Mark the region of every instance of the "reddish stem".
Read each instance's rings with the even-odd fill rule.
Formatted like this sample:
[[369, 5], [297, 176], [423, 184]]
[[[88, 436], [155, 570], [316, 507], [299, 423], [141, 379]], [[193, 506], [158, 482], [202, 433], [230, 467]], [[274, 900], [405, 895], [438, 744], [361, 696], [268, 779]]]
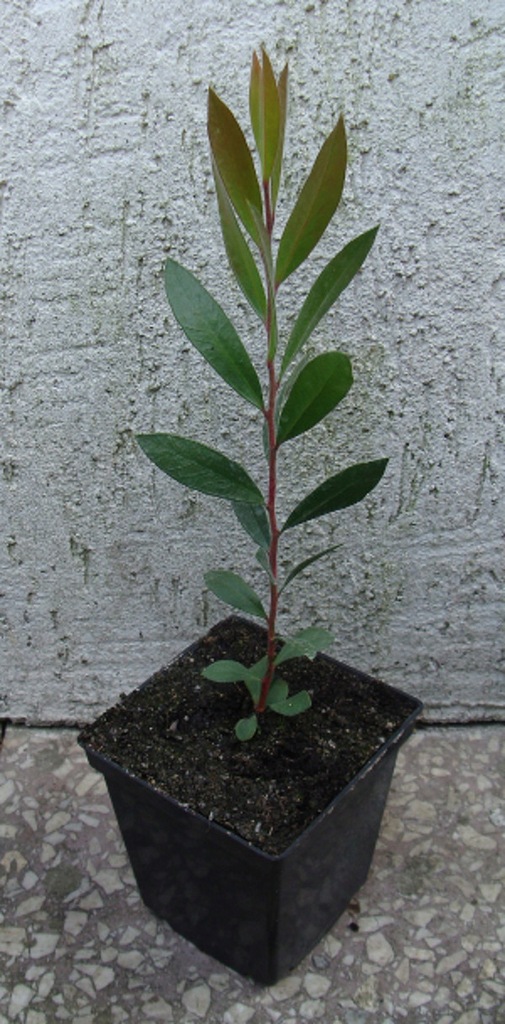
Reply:
[[[269, 402], [265, 412], [268, 440], [268, 471], [269, 475], [267, 509], [270, 527], [269, 565], [271, 577], [270, 582], [270, 603], [267, 624], [267, 667], [262, 682], [259, 701], [255, 709], [258, 714], [265, 710], [269, 691], [274, 675], [274, 662], [276, 654], [276, 623], [279, 593], [277, 579], [277, 560], [279, 533], [276, 517], [277, 459], [277, 448], [275, 414], [277, 393], [279, 385], [276, 375], [274, 359], [270, 354], [272, 329], [276, 329], [274, 325], [273, 306], [275, 300], [272, 282], [268, 284], [268, 306], [266, 323], [268, 352], [267, 364], [269, 381]], [[271, 241], [274, 223], [274, 213], [271, 202], [269, 181], [263, 183], [265, 202], [265, 222], [269, 238]]]
[[266, 417], [268, 436], [269, 462], [269, 480], [267, 509], [269, 520], [271, 537], [269, 549], [269, 564], [271, 577], [270, 584], [270, 602], [267, 626], [268, 631], [267, 646], [267, 667], [262, 682], [260, 696], [256, 709], [259, 714], [265, 710], [268, 694], [274, 675], [274, 662], [276, 654], [275, 644], [276, 640], [276, 622], [278, 602], [277, 563], [277, 558], [279, 534], [276, 517], [277, 452], [275, 420], [275, 404], [278, 387], [273, 360], [268, 360], [269, 382], [269, 406], [265, 413]]

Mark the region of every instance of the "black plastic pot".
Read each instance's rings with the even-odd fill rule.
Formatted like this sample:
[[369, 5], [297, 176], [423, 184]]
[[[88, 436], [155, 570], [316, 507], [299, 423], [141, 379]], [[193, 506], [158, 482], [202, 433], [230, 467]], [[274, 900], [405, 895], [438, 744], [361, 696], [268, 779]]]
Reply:
[[[353, 780], [281, 855], [270, 855], [158, 791], [83, 743], [90, 765], [103, 773], [141, 895], [147, 906], [200, 949], [233, 969], [263, 984], [273, 984], [296, 966], [335, 922], [366, 879], [371, 862], [399, 747], [409, 736], [422, 707], [420, 702], [403, 694], [410, 710], [403, 724], [387, 740]], [[352, 669], [357, 679], [372, 686], [385, 685]], [[337, 667], [340, 663], [319, 655]]]

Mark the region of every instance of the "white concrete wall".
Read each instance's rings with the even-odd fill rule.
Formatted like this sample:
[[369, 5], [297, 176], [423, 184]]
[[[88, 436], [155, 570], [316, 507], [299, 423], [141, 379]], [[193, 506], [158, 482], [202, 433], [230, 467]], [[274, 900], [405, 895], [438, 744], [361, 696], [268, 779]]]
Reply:
[[[242, 119], [246, 115], [250, 52], [265, 43], [278, 70], [288, 56], [292, 75], [286, 197], [291, 203], [310, 162], [341, 109], [346, 113], [351, 162], [342, 209], [309, 268], [293, 277], [292, 311], [318, 269], [348, 238], [381, 220], [380, 237], [363, 273], [314, 338], [314, 349], [335, 343], [353, 356], [356, 382], [343, 410], [290, 448], [302, 493], [328, 473], [361, 458], [391, 456], [387, 477], [367, 505], [320, 521], [307, 531], [303, 550], [341, 540], [342, 551], [293, 591], [281, 625], [316, 621], [336, 630], [335, 655], [424, 697], [434, 718], [462, 718], [503, 715], [503, 427], [504, 161], [503, 156], [505, 15], [502, 0], [261, 0], [4, 0], [1, 7], [2, 201], [1, 600], [0, 714], [34, 722], [88, 720], [122, 691], [134, 686], [226, 611], [203, 587], [203, 572], [210, 567], [236, 567], [255, 581], [254, 559], [225, 505], [193, 495], [152, 470], [131, 439], [136, 430], [175, 429], [214, 444], [260, 473], [261, 457], [250, 414], [236, 398], [229, 399], [175, 327], [164, 298], [161, 267], [168, 252], [199, 273], [246, 334], [250, 319], [225, 267], [218, 230], [205, 130], [207, 85], [211, 83]], [[262, 340], [254, 332], [250, 349], [259, 360]]]

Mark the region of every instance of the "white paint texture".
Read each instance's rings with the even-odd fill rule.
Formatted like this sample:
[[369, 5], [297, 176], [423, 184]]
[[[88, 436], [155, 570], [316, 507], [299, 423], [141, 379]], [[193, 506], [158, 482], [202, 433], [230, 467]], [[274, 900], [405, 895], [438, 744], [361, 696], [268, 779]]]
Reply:
[[[314, 349], [335, 342], [353, 356], [356, 384], [341, 411], [289, 449], [302, 492], [345, 463], [390, 454], [389, 474], [367, 504], [311, 526], [303, 550], [341, 540], [342, 551], [293, 591], [283, 624], [315, 621], [335, 628], [334, 654], [422, 696], [433, 718], [490, 717], [503, 711], [503, 498], [499, 481], [503, 447], [503, 160], [505, 15], [502, 0], [313, 0], [171, 0], [4, 0], [1, 7], [2, 199], [1, 622], [0, 713], [29, 721], [84, 720], [145, 677], [225, 612], [205, 591], [202, 571], [217, 566], [240, 568], [255, 579], [254, 558], [226, 506], [191, 494], [152, 470], [131, 439], [134, 430], [175, 429], [215, 444], [259, 474], [261, 455], [248, 410], [224, 393], [171, 321], [163, 294], [162, 265], [168, 251], [197, 272], [242, 327], [252, 322], [232, 286], [219, 239], [205, 130], [207, 84], [211, 82], [243, 119], [247, 109], [248, 67], [252, 49], [265, 42], [278, 70], [288, 55], [292, 74], [287, 196], [291, 202], [318, 147], [343, 108], [350, 142], [349, 174], [341, 211], [310, 266], [293, 277], [293, 311], [316, 271], [346, 240], [380, 220], [380, 236], [366, 267], [314, 338]], [[254, 336], [251, 349], [259, 360], [262, 340]]]

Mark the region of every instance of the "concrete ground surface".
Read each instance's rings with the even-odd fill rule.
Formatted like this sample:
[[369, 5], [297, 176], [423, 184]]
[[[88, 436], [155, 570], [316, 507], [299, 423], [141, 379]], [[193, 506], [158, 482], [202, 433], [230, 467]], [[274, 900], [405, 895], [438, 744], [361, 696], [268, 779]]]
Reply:
[[372, 868], [365, 886], [333, 929], [288, 978], [266, 989], [234, 973], [194, 948], [146, 909], [139, 897], [102, 778], [90, 769], [71, 729], [8, 728], [0, 754], [0, 1023], [35, 1024], [121, 1024], [127, 1022], [254, 1024], [403, 1024], [505, 1024], [505, 726], [490, 725], [420, 729], [401, 750]]

